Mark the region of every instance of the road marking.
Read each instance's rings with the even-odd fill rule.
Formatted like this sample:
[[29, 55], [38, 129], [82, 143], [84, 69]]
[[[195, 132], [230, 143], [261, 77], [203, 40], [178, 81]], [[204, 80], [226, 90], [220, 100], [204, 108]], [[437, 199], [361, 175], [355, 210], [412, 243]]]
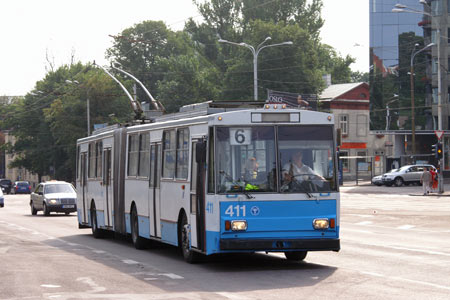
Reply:
[[42, 284], [41, 287], [50, 288], [59, 288], [62, 286], [58, 285], [46, 284]]
[[397, 229], [406, 230], [408, 230], [415, 227], [414, 225], [405, 225], [397, 227]]
[[171, 273], [164, 273], [160, 274], [157, 274], [161, 276], [165, 276], [171, 279], [184, 279], [184, 277]]
[[371, 221], [363, 221], [355, 224], [358, 225], [370, 225], [374, 223]]
[[139, 264], [139, 262], [129, 259], [125, 259], [121, 261], [124, 263], [127, 264]]

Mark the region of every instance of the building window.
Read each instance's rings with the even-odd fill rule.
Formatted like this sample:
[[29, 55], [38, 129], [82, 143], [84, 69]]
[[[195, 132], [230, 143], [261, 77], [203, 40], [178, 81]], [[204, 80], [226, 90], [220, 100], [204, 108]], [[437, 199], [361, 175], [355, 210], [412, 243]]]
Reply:
[[432, 61], [432, 73], [435, 74], [438, 72], [438, 62], [437, 58], [433, 58]]
[[149, 175], [149, 158], [150, 154], [149, 150], [150, 146], [150, 137], [149, 133], [145, 133], [140, 135], [139, 152], [139, 161], [138, 172], [138, 176], [143, 177], [148, 177]]
[[181, 179], [187, 179], [188, 175], [188, 169], [189, 159], [188, 155], [189, 149], [189, 129], [179, 129], [177, 132], [177, 139], [176, 162], [176, 178]]
[[432, 104], [438, 104], [438, 88], [433, 88], [432, 91]]
[[176, 141], [175, 130], [166, 130], [163, 134], [163, 178], [174, 178], [175, 172], [176, 145]]
[[436, 30], [432, 30], [431, 33], [431, 41], [432, 43], [436, 44]]
[[341, 134], [344, 135], [348, 135], [348, 115], [339, 115], [339, 127], [341, 130]]
[[368, 124], [366, 115], [358, 115], [357, 118], [357, 136], [363, 137], [367, 136], [367, 124]]
[[339, 153], [339, 157], [340, 163], [342, 167], [343, 172], [349, 172], [349, 166], [348, 151], [342, 150], [340, 150]]
[[435, 0], [431, 2], [431, 11], [433, 16], [438, 16], [442, 15], [442, 10], [443, 12], [442, 5], [442, 0]]
[[138, 168], [139, 147], [139, 135], [135, 134], [136, 135], [130, 135], [129, 137], [128, 152], [128, 176], [137, 176]]

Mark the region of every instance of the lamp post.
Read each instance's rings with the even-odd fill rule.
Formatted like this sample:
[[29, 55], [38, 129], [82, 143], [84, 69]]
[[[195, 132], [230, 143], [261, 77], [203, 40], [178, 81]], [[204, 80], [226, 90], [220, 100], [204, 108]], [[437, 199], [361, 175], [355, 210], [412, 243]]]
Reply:
[[410, 75], [411, 97], [411, 118], [412, 138], [412, 155], [416, 154], [415, 132], [415, 108], [414, 87], [414, 64], [413, 66], [415, 56], [425, 50], [433, 46], [434, 44], [435, 43], [431, 43], [426, 46], [418, 51], [414, 52], [415, 48], [419, 44], [415, 44], [411, 54], [410, 71]]
[[[90, 136], [90, 108], [89, 91], [91, 89], [88, 89], [87, 92], [87, 136]], [[79, 82], [76, 80], [65, 80], [66, 83], [79, 85]]]
[[390, 113], [389, 104], [391, 104], [393, 102], [398, 101], [398, 97], [400, 97], [396, 94], [394, 94], [392, 98], [386, 104], [386, 131], [390, 130], [389, 129], [390, 119]]
[[[440, 42], [441, 38], [440, 29], [440, 25], [438, 22], [436, 25], [436, 39], [438, 67], [438, 100], [438, 130], [442, 132], [442, 113], [441, 80], [441, 51]], [[430, 17], [433, 22], [433, 15], [427, 12], [414, 9], [402, 4], [396, 4], [392, 11], [393, 12], [400, 13], [402, 12], [420, 14], [425, 15]], [[439, 180], [439, 193], [444, 193], [443, 178], [443, 158], [439, 160], [440, 168], [440, 172], [439, 177], [440, 175], [441, 180]], [[427, 2], [423, 0], [419, 0], [420, 3], [428, 6]]]
[[281, 43], [274, 44], [263, 46], [264, 43], [272, 39], [270, 38], [272, 37], [265, 37], [267, 38], [256, 47], [256, 48], [248, 44], [243, 42], [239, 43], [232, 42], [222, 39], [217, 40], [221, 43], [226, 43], [234, 45], [241, 46], [248, 48], [252, 52], [253, 56], [254, 74], [254, 100], [256, 101], [258, 98], [258, 92], [257, 71], [257, 61], [258, 55], [261, 50], [265, 48], [284, 45], [292, 45], [293, 43], [292, 41], [288, 41]]

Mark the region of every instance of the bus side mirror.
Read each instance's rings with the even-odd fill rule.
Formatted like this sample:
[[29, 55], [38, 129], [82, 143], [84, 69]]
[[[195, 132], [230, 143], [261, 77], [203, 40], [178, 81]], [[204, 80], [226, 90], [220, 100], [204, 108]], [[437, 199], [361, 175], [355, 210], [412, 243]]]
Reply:
[[196, 142], [196, 151], [195, 156], [197, 164], [198, 163], [202, 163], [206, 162], [206, 141]]

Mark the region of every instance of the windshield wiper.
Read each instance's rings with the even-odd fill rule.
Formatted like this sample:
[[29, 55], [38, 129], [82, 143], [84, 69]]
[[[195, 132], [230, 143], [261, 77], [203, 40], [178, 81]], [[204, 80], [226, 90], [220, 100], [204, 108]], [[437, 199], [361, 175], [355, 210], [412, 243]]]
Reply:
[[[220, 169], [219, 174], [225, 175], [225, 179], [232, 183], [234, 186], [239, 187], [239, 190], [235, 190], [238, 192], [238, 191], [243, 193], [247, 198], [247, 199], [251, 199], [255, 198], [254, 196], [250, 194], [246, 189], [245, 191], [245, 185], [243, 188], [239, 183], [239, 182], [234, 181], [234, 179], [228, 174], [225, 171], [221, 170]], [[247, 183], [244, 179], [244, 184], [246, 185]]]

